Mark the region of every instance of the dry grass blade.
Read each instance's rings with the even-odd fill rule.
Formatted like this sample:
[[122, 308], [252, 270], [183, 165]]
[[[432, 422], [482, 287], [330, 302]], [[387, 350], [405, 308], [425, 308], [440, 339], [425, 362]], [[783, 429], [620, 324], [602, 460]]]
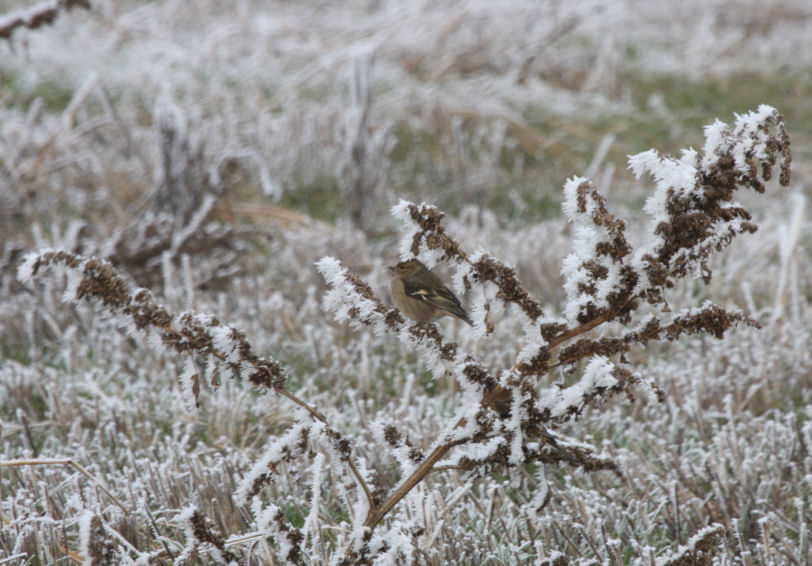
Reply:
[[60, 459], [44, 458], [27, 460], [0, 460], [0, 467], [4, 467], [8, 468], [24, 466], [51, 466], [66, 465], [71, 466], [101, 489], [107, 497], [123, 511], [126, 513], [133, 511], [126, 507], [119, 501], [102, 481], [94, 476], [85, 468], [73, 459], [65, 458]]

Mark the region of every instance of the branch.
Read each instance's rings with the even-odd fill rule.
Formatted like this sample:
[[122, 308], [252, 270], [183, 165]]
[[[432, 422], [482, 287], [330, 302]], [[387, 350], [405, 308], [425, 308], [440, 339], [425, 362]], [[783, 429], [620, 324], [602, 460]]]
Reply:
[[81, 7], [86, 9], [90, 9], [90, 4], [89, 0], [52, 0], [48, 2], [43, 2], [28, 9], [5, 15], [0, 18], [0, 38], [10, 39], [12, 34], [17, 28], [22, 27], [30, 29], [35, 29], [47, 24], [53, 23], [60, 11], [66, 11], [76, 7]]
[[[304, 409], [315, 419], [326, 425], [332, 437], [340, 443], [346, 440], [331, 427], [322, 413], [286, 389], [287, 373], [276, 361], [256, 357], [243, 332], [229, 326], [220, 325], [215, 317], [191, 313], [173, 314], [158, 304], [148, 290], [139, 288], [133, 296], [127, 290], [127, 283], [107, 260], [90, 258], [64, 251], [44, 250], [27, 255], [17, 272], [20, 281], [29, 281], [44, 267], [63, 264], [73, 274], [69, 279], [73, 286], [65, 291], [66, 300], [85, 300], [98, 305], [114, 314], [129, 316], [137, 330], [146, 331], [151, 328], [157, 331], [164, 345], [180, 353], [212, 355], [231, 369], [232, 377], [243, 371], [253, 384], [271, 389]], [[342, 454], [356, 480], [362, 488], [371, 507], [375, 504], [371, 491], [357, 466], [346, 453]], [[199, 394], [199, 377], [195, 372], [188, 375], [195, 405]]]

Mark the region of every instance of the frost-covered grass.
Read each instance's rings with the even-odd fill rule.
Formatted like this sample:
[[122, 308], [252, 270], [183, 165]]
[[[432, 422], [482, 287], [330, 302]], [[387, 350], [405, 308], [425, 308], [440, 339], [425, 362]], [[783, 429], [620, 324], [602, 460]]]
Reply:
[[[453, 448], [373, 528], [368, 547], [377, 563], [466, 564], [804, 564], [811, 561], [809, 526], [812, 513], [812, 269], [809, 262], [811, 12], [805, 1], [683, 2], [666, 13], [655, 2], [613, 2], [299, 3], [93, 1], [90, 11], [77, 7], [36, 29], [16, 28], [0, 50], [0, 564], [279, 562], [291, 548], [305, 548], [304, 563], [340, 562], [349, 543], [360, 556], [363, 520], [451, 434], [461, 442], [478, 418], [508, 436], [502, 463], [493, 458], [499, 435]], [[536, 327], [523, 318], [538, 299], [546, 323], [576, 324], [611, 304], [616, 265], [602, 256], [610, 276], [592, 295], [582, 293], [595, 274], [581, 269], [597, 242], [613, 235], [578, 214], [580, 175], [591, 179], [626, 226], [626, 238], [637, 252], [658, 247], [648, 222], [662, 212], [669, 187], [692, 191], [685, 166], [699, 166], [689, 146], [712, 158], [720, 130], [701, 127], [760, 107], [773, 105], [786, 117], [793, 153], [791, 185], [735, 194], [760, 229], [740, 236], [707, 263], [713, 279], [684, 278], [662, 293], [670, 313], [698, 313], [706, 302], [747, 313], [763, 327], [733, 326], [720, 339], [700, 334], [636, 347], [623, 354], [552, 367], [533, 382], [541, 402], [560, 418], [547, 423], [577, 462], [517, 436], [524, 413], [479, 412], [479, 389], [459, 376], [466, 359], [443, 360], [430, 341], [452, 342], [500, 379], [545, 347]], [[342, 274], [357, 274], [388, 309], [388, 269], [411, 246], [408, 208], [399, 199], [432, 202], [448, 213], [441, 225], [474, 265], [494, 257], [512, 266], [530, 299], [505, 305], [495, 287], [470, 281], [473, 268], [458, 256], [436, 266], [478, 321], [473, 330], [447, 320], [418, 338], [404, 321], [394, 331], [371, 303], [346, 303], [358, 290]], [[124, 283], [87, 289], [75, 265], [19, 269], [26, 254], [46, 248], [106, 259]], [[614, 363], [664, 391], [666, 400], [597, 396], [575, 421], [564, 417], [574, 398], [612, 385]], [[586, 338], [617, 338], [624, 325], [597, 326]], [[142, 307], [140, 320], [114, 300], [127, 292]], [[640, 311], [636, 324], [663, 314], [660, 302]], [[109, 302], [63, 301], [105, 290]], [[651, 153], [625, 158], [651, 148], [683, 159], [665, 162]], [[32, 8], [28, 2], [6, 1], [0, 13]], [[426, 243], [418, 250], [429, 264], [441, 258]], [[731, 203], [733, 229], [743, 229]], [[355, 324], [334, 321], [334, 310]], [[606, 470], [585, 471], [585, 460]]]

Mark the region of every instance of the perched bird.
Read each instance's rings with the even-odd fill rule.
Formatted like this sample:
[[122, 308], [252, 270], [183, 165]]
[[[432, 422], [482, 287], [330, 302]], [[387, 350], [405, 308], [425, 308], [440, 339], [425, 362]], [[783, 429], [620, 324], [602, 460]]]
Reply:
[[415, 258], [389, 268], [394, 274], [390, 287], [393, 300], [396, 306], [408, 317], [417, 322], [426, 322], [435, 320], [443, 316], [449, 315], [454, 316], [473, 326], [473, 322], [467, 312], [463, 309], [459, 300], [434, 273], [427, 269], [425, 265]]

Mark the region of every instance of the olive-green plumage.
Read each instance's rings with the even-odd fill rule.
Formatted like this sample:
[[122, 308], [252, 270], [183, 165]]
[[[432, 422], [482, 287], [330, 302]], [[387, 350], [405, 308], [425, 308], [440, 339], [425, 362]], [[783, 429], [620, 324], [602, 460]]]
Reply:
[[395, 274], [390, 287], [394, 303], [406, 316], [417, 322], [425, 322], [432, 321], [447, 315], [457, 317], [473, 327], [473, 322], [457, 298], [436, 275], [429, 270], [418, 259], [413, 259], [389, 268]]

